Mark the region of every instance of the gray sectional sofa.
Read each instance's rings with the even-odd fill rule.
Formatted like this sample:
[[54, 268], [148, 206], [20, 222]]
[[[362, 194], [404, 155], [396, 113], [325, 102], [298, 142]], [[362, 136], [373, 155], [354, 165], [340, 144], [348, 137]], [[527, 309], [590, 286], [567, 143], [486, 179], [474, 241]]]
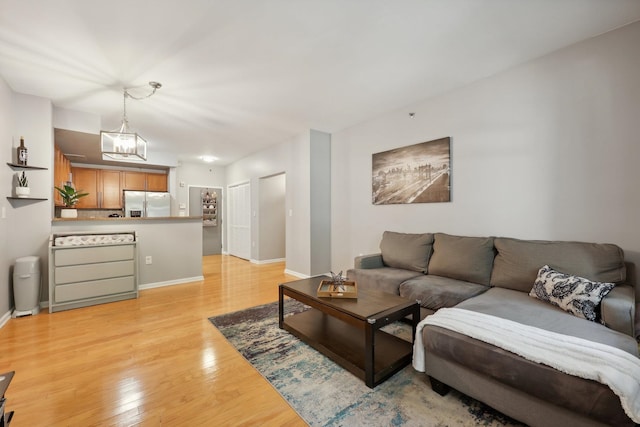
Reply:
[[[354, 266], [347, 274], [349, 280], [355, 280], [361, 289], [378, 289], [419, 301], [423, 318], [445, 307], [455, 307], [487, 314], [550, 331], [612, 346], [638, 357], [638, 347], [634, 337], [635, 305], [635, 289], [627, 280], [623, 251], [617, 245], [576, 242], [546, 241], [528, 241], [509, 238], [454, 236], [442, 233], [412, 234], [385, 232], [380, 245], [381, 253], [357, 257]], [[549, 426], [634, 425], [621, 406], [620, 400], [609, 387], [598, 382], [569, 375], [542, 364], [532, 362], [509, 351], [445, 328], [427, 325], [421, 332], [425, 356], [425, 370], [435, 391], [444, 394], [450, 386], [493, 407], [518, 420], [533, 426]], [[558, 274], [568, 273], [570, 278], [586, 278], [605, 287], [596, 289], [604, 296], [600, 302], [572, 300], [570, 305], [563, 308], [543, 299], [554, 297], [557, 290], [546, 292], [542, 266]]]

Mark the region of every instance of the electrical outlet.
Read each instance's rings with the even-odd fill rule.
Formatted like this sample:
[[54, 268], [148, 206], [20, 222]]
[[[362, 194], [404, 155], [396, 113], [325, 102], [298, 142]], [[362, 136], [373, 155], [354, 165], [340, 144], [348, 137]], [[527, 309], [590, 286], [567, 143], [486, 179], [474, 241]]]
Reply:
[[146, 256], [145, 260], [145, 264], [150, 265], [152, 264], [152, 256]]

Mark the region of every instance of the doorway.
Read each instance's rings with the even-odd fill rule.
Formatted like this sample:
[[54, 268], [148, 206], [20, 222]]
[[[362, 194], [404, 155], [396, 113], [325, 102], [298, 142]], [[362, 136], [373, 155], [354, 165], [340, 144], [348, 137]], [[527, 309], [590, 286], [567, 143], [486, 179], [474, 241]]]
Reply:
[[258, 252], [257, 257], [259, 262], [263, 263], [276, 262], [282, 261], [286, 259], [286, 173], [280, 173], [278, 174], [265, 177], [259, 179], [258, 222]]
[[217, 254], [221, 254], [222, 250], [222, 217], [223, 207], [222, 188], [200, 187], [189, 186], [189, 215], [203, 217], [203, 256]]
[[228, 200], [229, 204], [228, 209], [229, 214], [228, 223], [228, 250], [229, 254], [248, 260], [251, 258], [251, 204], [250, 183], [246, 183], [228, 187]]

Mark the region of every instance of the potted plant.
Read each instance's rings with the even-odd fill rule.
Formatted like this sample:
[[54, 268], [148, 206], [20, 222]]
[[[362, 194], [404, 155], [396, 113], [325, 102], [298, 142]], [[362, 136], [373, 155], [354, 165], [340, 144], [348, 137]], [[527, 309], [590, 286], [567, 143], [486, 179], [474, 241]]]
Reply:
[[61, 209], [61, 218], [77, 218], [77, 211], [74, 207], [80, 198], [89, 195], [89, 193], [82, 193], [78, 191], [71, 185], [66, 184], [62, 187], [55, 187], [62, 199], [65, 208]]
[[24, 198], [29, 197], [30, 193], [30, 189], [28, 185], [28, 180], [25, 171], [21, 171], [17, 176], [17, 185], [15, 188], [16, 196], [20, 198]]

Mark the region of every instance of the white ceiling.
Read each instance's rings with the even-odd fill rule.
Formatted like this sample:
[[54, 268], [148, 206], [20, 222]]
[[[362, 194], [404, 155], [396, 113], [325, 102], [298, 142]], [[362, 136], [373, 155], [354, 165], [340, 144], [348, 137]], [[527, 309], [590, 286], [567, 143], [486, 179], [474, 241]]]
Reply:
[[197, 161], [198, 155], [215, 155], [221, 166], [312, 128], [330, 133], [493, 74], [507, 68], [640, 19], [640, 0], [174, 0], [0, 0], [0, 74], [14, 91], [49, 98], [55, 106], [101, 115], [104, 130], [119, 128], [122, 114], [122, 87], [143, 86], [137, 94], [146, 94], [149, 80], [164, 84], [152, 98], [126, 103], [130, 126], [149, 141], [149, 150], [173, 154], [183, 161]]

